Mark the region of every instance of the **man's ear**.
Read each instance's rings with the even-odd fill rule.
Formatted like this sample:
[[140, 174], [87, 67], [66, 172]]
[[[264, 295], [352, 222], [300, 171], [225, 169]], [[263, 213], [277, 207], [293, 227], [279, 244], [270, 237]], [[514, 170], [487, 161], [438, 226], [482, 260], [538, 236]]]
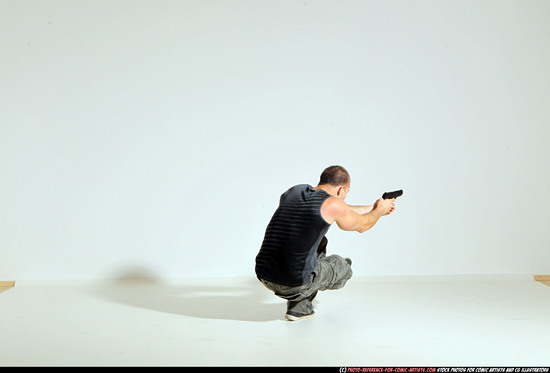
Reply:
[[340, 186], [337, 191], [337, 196], [340, 196], [342, 192], [342, 189], [345, 187], [341, 186]]

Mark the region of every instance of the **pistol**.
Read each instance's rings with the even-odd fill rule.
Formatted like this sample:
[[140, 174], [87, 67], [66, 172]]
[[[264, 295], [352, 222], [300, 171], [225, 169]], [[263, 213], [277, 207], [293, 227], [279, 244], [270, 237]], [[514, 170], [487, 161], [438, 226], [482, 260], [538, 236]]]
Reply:
[[391, 199], [396, 198], [402, 195], [403, 194], [403, 190], [398, 190], [390, 192], [385, 192], [382, 197], [384, 199]]

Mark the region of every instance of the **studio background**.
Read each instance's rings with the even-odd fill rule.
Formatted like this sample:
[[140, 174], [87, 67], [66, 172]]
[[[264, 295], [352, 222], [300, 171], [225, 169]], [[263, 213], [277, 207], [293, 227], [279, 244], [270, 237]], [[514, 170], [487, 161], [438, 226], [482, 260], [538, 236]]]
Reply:
[[349, 204], [371, 204], [386, 191], [404, 188], [404, 195], [396, 201], [397, 210], [364, 234], [341, 232], [335, 224], [328, 233], [329, 252], [352, 258], [355, 276], [469, 274], [548, 274], [550, 270], [549, 200], [550, 86], [550, 7], [549, 1], [274, 1], [128, 1], [0, 1], [0, 280], [91, 279], [115, 276], [132, 270], [158, 278], [254, 276], [254, 259], [280, 195], [290, 186], [302, 183], [316, 184], [324, 167], [340, 163], [352, 174]]

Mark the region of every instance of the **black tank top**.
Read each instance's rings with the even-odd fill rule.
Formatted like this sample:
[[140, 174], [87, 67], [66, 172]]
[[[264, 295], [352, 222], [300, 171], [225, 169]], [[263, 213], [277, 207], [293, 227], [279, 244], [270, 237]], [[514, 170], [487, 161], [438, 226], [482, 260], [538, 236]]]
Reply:
[[267, 227], [261, 248], [256, 258], [256, 274], [259, 278], [282, 285], [291, 286], [298, 286], [308, 283], [317, 261], [317, 249], [321, 240], [331, 226], [323, 218], [320, 211], [323, 203], [330, 195], [322, 190], [314, 190], [311, 185], [304, 184], [292, 187], [281, 196], [279, 206]]

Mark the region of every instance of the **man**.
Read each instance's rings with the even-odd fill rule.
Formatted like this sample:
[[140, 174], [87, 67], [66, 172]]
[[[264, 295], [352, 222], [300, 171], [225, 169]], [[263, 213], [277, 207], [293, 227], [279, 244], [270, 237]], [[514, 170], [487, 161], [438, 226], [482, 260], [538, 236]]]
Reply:
[[323, 170], [317, 188], [306, 184], [293, 186], [280, 197], [280, 204], [267, 227], [261, 248], [256, 258], [256, 275], [261, 282], [278, 296], [287, 300], [287, 312], [285, 316], [287, 320], [294, 321], [314, 317], [312, 302], [318, 291], [342, 288], [352, 275], [351, 260], [337, 255], [326, 256], [327, 240], [325, 236], [332, 223], [336, 222], [340, 229], [347, 231], [365, 232], [374, 226], [380, 218], [393, 212], [395, 199], [384, 200], [380, 198], [371, 206], [350, 206], [344, 201], [350, 190], [350, 175], [342, 166], [331, 166]]

